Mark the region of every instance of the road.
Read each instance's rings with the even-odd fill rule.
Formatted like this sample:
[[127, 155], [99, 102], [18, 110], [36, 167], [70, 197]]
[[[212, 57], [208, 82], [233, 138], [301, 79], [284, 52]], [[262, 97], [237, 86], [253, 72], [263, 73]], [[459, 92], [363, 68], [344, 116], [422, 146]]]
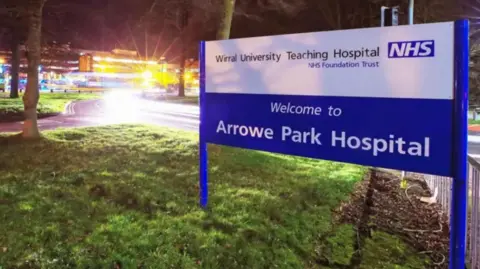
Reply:
[[480, 143], [473, 143], [469, 142], [468, 147], [468, 153], [473, 157], [478, 160], [480, 160]]
[[[40, 130], [48, 130], [63, 127], [77, 127], [98, 126], [110, 124], [115, 124], [134, 123], [159, 125], [193, 131], [197, 131], [199, 122], [199, 111], [197, 106], [192, 105], [180, 104], [162, 103], [155, 101], [146, 100], [127, 92], [116, 92], [106, 94], [102, 100], [78, 101], [67, 106], [66, 113], [56, 116], [43, 119], [39, 119], [38, 123]], [[0, 123], [0, 132], [16, 132], [21, 130], [22, 126], [21, 122], [13, 123]]]
[[[128, 92], [114, 92], [106, 94], [104, 99], [98, 100], [82, 101], [73, 103], [67, 107], [66, 113], [56, 116], [39, 120], [39, 129], [46, 130], [62, 127], [77, 127], [98, 126], [110, 124], [135, 123], [159, 125], [191, 131], [198, 131], [199, 117], [199, 111], [198, 106], [182, 104], [176, 104], [147, 100], [143, 99]], [[469, 135], [469, 154], [480, 160], [480, 133], [475, 133], [479, 136], [474, 136], [475, 132]], [[16, 132], [21, 130], [22, 123], [18, 122], [14, 123], [0, 123], [0, 132]]]

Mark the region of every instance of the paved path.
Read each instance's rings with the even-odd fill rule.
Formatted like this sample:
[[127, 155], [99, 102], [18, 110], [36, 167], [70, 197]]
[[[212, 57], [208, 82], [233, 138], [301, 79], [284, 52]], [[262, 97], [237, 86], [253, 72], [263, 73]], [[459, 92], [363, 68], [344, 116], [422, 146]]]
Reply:
[[[81, 101], [73, 103], [67, 107], [66, 113], [60, 115], [39, 120], [38, 125], [41, 130], [46, 130], [64, 127], [75, 127], [98, 126], [110, 124], [133, 123], [151, 124], [165, 126], [187, 130], [194, 131], [198, 130], [199, 119], [199, 111], [197, 106], [190, 105], [165, 103], [154, 101], [145, 100], [127, 93], [114, 93], [106, 95], [106, 99], [98, 100]], [[13, 123], [0, 123], [0, 132], [16, 132], [21, 130], [23, 123], [19, 122]]]

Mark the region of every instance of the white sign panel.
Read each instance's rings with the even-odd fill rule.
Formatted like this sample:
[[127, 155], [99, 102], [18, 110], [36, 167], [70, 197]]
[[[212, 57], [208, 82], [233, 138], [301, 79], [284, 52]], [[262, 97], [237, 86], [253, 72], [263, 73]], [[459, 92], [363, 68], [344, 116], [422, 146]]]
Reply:
[[230, 40], [206, 42], [206, 91], [221, 93], [268, 94], [328, 96], [452, 99], [453, 71], [453, 47], [454, 23], [448, 22], [432, 24], [324, 32], [259, 37]]

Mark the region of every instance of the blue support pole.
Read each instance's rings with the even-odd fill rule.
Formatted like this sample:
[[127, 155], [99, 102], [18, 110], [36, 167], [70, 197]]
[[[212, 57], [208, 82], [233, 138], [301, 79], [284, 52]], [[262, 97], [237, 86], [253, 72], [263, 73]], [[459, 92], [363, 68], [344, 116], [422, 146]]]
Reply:
[[199, 82], [200, 90], [199, 98], [200, 112], [199, 137], [199, 191], [200, 199], [199, 203], [202, 208], [206, 208], [208, 203], [208, 163], [207, 144], [205, 140], [203, 130], [205, 122], [206, 97], [205, 78], [206, 80], [205, 59], [205, 43], [203, 40], [200, 44], [200, 52], [199, 56], [200, 72], [200, 78]]
[[467, 134], [468, 122], [467, 118], [468, 104], [469, 76], [469, 24], [467, 20], [460, 20], [455, 22], [454, 33], [454, 97], [453, 120], [453, 174], [452, 201], [450, 226], [450, 269], [465, 269], [466, 244], [466, 235], [467, 205], [468, 189], [467, 166]]

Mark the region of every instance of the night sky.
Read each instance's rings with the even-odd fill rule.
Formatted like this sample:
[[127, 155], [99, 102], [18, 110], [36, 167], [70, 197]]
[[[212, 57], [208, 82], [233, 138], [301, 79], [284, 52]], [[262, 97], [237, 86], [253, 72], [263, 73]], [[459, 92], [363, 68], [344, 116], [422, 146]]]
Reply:
[[[179, 49], [179, 36], [181, 32], [178, 25], [180, 10], [179, 0], [47, 0], [44, 11], [44, 42], [54, 41], [62, 43], [71, 42], [73, 47], [86, 49], [109, 50], [116, 48], [137, 50], [143, 56], [147, 55], [152, 58], [157, 58], [163, 55], [170, 59], [178, 59]], [[391, 6], [400, 5], [403, 13], [400, 19], [402, 24], [406, 24], [407, 0], [277, 0], [237, 0], [231, 35], [232, 38], [254, 36], [353, 28], [379, 26], [381, 5]], [[185, 31], [189, 38], [189, 56], [196, 57], [198, 40], [214, 40], [218, 22], [222, 0], [192, 0], [190, 22]], [[459, 18], [459, 14], [466, 13], [465, 5], [460, 6], [456, 0], [416, 0], [416, 23], [443, 21]], [[5, 38], [2, 38], [0, 46], [5, 47]], [[475, 6], [475, 0], [471, 0], [470, 6]], [[473, 10], [468, 8], [467, 13]], [[277, 4], [281, 2], [286, 5]]]

